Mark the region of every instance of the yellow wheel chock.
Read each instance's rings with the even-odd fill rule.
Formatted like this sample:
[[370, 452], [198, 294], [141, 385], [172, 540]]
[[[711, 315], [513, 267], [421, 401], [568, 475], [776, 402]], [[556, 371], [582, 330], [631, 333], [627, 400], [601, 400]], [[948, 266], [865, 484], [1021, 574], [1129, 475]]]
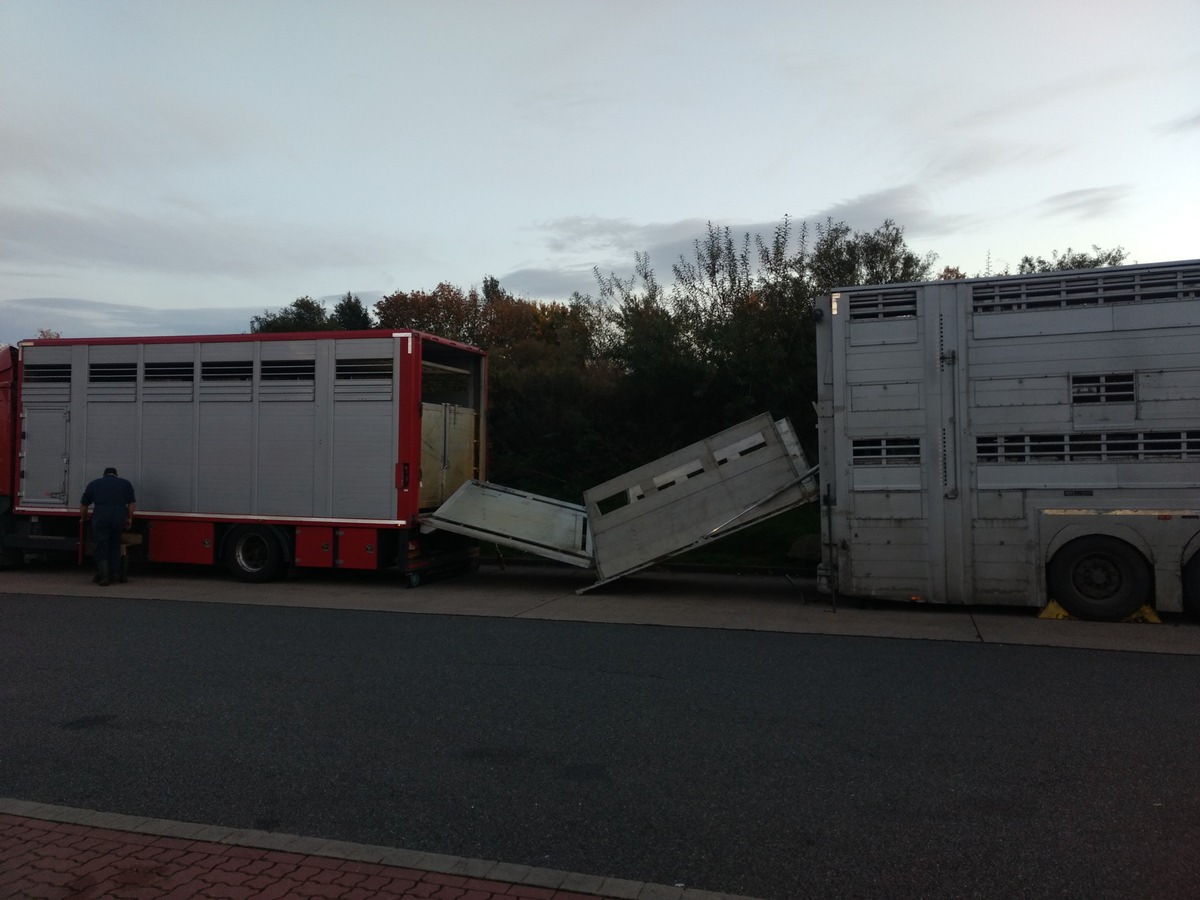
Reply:
[[[1121, 621], [1126, 622], [1154, 624], [1162, 624], [1161, 619], [1149, 604], [1145, 604], [1138, 610]], [[1051, 600], [1047, 606], [1037, 615], [1041, 619], [1063, 620], [1075, 618], [1060, 605], [1057, 601]]]

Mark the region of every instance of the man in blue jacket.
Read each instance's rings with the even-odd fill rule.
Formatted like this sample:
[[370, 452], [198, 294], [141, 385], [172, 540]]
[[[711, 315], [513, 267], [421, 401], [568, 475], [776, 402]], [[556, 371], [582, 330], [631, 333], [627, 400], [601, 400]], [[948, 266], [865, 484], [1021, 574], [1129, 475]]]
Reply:
[[121, 567], [121, 536], [124, 529], [131, 527], [135, 506], [135, 494], [131, 482], [119, 477], [116, 468], [108, 467], [101, 478], [94, 480], [87, 485], [80, 501], [80, 516], [86, 519], [89, 506], [93, 506], [92, 523], [92, 533], [97, 571], [94, 581], [102, 586], [108, 586], [111, 579], [125, 580]]

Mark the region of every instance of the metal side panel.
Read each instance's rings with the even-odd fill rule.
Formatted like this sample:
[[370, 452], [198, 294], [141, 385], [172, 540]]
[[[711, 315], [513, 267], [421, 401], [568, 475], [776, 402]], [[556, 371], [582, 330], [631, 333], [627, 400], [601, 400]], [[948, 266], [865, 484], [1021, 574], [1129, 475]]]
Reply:
[[593, 488], [584, 493], [599, 578], [603, 582], [646, 567], [655, 562], [728, 534], [815, 499], [820, 490], [786, 418], [775, 423], [766, 413]]
[[462, 484], [434, 513], [422, 515], [422, 525], [440, 529], [530, 552], [548, 558], [582, 567], [593, 566], [585, 507], [513, 489], [472, 480]]
[[66, 407], [46, 408], [26, 406], [20, 429], [25, 433], [20, 464], [21, 481], [20, 488], [20, 506], [27, 508], [72, 508], [79, 498], [68, 495], [67, 479], [69, 466], [69, 411]]

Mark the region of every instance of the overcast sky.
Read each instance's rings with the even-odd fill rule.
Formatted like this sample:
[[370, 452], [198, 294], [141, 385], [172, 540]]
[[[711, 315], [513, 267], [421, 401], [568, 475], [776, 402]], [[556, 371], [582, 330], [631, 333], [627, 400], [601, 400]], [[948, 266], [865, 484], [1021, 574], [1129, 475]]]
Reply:
[[1123, 245], [1138, 262], [1200, 258], [1200, 4], [1194, 0], [1048, 0], [975, 3], [953, 0], [674, 2], [283, 0], [122, 2], [0, 0], [0, 343], [49, 327], [67, 336], [246, 332], [251, 314], [283, 307], [299, 296], [330, 297], [352, 291], [369, 301], [395, 290], [431, 289], [444, 280], [468, 289], [492, 274], [516, 296], [550, 301], [596, 291], [592, 267], [628, 275], [640, 250], [663, 277], [709, 221], [768, 236], [784, 215], [815, 223], [829, 216], [867, 230], [893, 217], [915, 249], [971, 273], [1014, 266], [1023, 254]]

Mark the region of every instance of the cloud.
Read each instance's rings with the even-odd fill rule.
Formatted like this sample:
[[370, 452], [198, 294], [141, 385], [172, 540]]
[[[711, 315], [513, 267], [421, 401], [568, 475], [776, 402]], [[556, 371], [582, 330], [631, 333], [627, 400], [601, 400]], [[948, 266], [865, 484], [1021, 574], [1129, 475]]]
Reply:
[[129, 304], [103, 304], [94, 300], [48, 297], [0, 301], [0, 343], [14, 343], [37, 334], [38, 329], [57, 331], [64, 337], [124, 337], [140, 335], [238, 335], [250, 331], [250, 318], [263, 313], [262, 307], [202, 307], [165, 310]]
[[[249, 332], [252, 318], [266, 311], [275, 312], [289, 305], [285, 303], [252, 307], [199, 307], [164, 309], [132, 304], [107, 303], [76, 298], [43, 297], [0, 300], [0, 344], [14, 344], [19, 340], [34, 337], [40, 329], [57, 331], [64, 337], [106, 337], [123, 336], [240, 334]], [[384, 294], [380, 291], [352, 291], [369, 311]], [[344, 293], [315, 297], [331, 313]]]
[[669, 280], [670, 268], [682, 255], [691, 258], [695, 241], [706, 234], [707, 222], [701, 219], [686, 219], [665, 223], [637, 224], [627, 219], [575, 216], [540, 224], [537, 229], [546, 233], [545, 244], [552, 259], [541, 265], [524, 267], [510, 272], [501, 278], [502, 285], [515, 293], [532, 297], [564, 299], [574, 292], [593, 295], [597, 289], [594, 269], [606, 275], [614, 271], [620, 274], [633, 273], [636, 253], [649, 254], [651, 267]]
[[1124, 67], [1113, 66], [1101, 71], [1080, 71], [1070, 76], [1051, 81], [1029, 83], [1016, 90], [1010, 91], [1007, 97], [988, 105], [981, 105], [971, 114], [959, 117], [949, 125], [953, 129], [961, 128], [1002, 127], [1011, 124], [1011, 120], [1051, 105], [1059, 109], [1067, 109], [1080, 97], [1089, 98], [1104, 92], [1112, 93], [1125, 86], [1134, 85], [1146, 75], [1143, 69], [1131, 65]]
[[541, 227], [551, 233], [546, 242], [549, 249], [557, 253], [573, 253], [593, 251], [626, 253], [631, 256], [634, 251], [645, 252], [651, 247], [677, 244], [681, 241], [690, 241], [704, 233], [706, 222], [700, 219], [686, 219], [668, 223], [654, 223], [638, 225], [626, 219], [577, 216], [557, 219]]
[[837, 222], [843, 222], [857, 230], [872, 230], [890, 218], [903, 227], [908, 234], [925, 237], [953, 234], [970, 223], [972, 217], [960, 214], [942, 214], [935, 212], [926, 192], [916, 184], [909, 184], [861, 195], [835, 204], [808, 216], [809, 221], [824, 222], [827, 218]]
[[262, 308], [223, 307], [211, 308], [158, 309], [139, 305], [104, 303], [75, 298], [43, 298], [0, 299], [0, 343], [11, 343], [35, 336], [39, 329], [58, 331], [64, 337], [84, 337], [247, 333], [249, 329], [251, 317], [262, 313]]
[[120, 104], [88, 102], [83, 96], [37, 92], [37, 104], [20, 106], [16, 98], [0, 99], [0, 144], [6, 151], [0, 158], [0, 177], [31, 176], [58, 187], [81, 180], [123, 178], [135, 183], [144, 182], [148, 171], [164, 169], [187, 170], [255, 157], [260, 159], [285, 152], [287, 147], [262, 118], [230, 102], [217, 106], [151, 83], [123, 84]]
[[1097, 219], [1113, 215], [1120, 207], [1131, 190], [1126, 186], [1117, 185], [1105, 187], [1081, 189], [1057, 194], [1042, 200], [1039, 206], [1044, 215], [1063, 216], [1078, 219]]
[[594, 295], [597, 289], [593, 268], [580, 266], [558, 268], [526, 268], [507, 273], [499, 279], [502, 286], [516, 296], [537, 300], [568, 300], [573, 293], [584, 295]]
[[385, 250], [378, 238], [298, 224], [272, 224], [207, 214], [179, 205], [156, 216], [102, 207], [63, 209], [0, 206], [0, 262], [20, 261], [22, 265], [77, 266], [94, 265], [180, 274], [207, 274], [218, 271], [228, 275], [255, 275], [312, 266], [314, 262], [332, 265], [351, 265], [375, 262]]
[[1164, 124], [1159, 129], [1160, 133], [1171, 135], [1180, 135], [1189, 133], [1200, 128], [1200, 112], [1193, 115], [1180, 118]]
[[970, 142], [948, 150], [934, 147], [935, 157], [927, 166], [926, 173], [931, 180], [942, 183], [951, 183], [990, 174], [1014, 167], [1042, 163], [1067, 154], [1071, 148], [1065, 144], [1053, 144], [1046, 142], [1023, 144], [998, 140]]

